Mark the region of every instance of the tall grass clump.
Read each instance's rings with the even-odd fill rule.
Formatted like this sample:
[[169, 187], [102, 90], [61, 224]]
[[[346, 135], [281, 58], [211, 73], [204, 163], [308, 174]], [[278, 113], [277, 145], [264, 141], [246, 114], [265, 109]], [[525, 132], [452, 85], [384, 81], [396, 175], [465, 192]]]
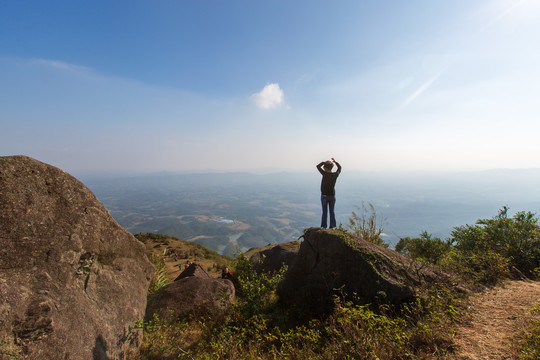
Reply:
[[172, 282], [168, 275], [167, 267], [163, 259], [155, 254], [151, 254], [149, 258], [151, 262], [156, 266], [156, 270], [151, 280], [148, 291], [148, 294], [152, 294], [160, 289], [164, 286]]
[[373, 204], [369, 203], [366, 205], [363, 201], [361, 207], [357, 206], [356, 207], [359, 212], [353, 211], [349, 219], [348, 228], [353, 235], [360, 237], [365, 240], [384, 247], [389, 247], [389, 244], [384, 242], [381, 236], [383, 232], [383, 226], [386, 220], [377, 215], [377, 212]]

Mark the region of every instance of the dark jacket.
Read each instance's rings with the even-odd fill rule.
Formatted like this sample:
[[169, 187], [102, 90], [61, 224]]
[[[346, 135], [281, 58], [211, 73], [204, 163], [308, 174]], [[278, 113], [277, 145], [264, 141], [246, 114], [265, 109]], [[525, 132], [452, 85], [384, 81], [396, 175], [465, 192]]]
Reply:
[[324, 161], [317, 165], [317, 169], [318, 169], [322, 176], [321, 187], [321, 194], [329, 196], [335, 195], [335, 184], [338, 177], [341, 171], [341, 167], [339, 163], [335, 162], [337, 166], [337, 172], [327, 172], [323, 170]]

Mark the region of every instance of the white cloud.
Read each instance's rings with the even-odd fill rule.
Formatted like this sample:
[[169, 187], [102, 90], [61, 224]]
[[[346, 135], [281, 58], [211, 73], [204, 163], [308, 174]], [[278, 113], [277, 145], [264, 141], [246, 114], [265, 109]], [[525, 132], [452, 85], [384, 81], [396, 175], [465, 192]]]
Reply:
[[251, 95], [251, 99], [259, 108], [267, 110], [270, 109], [275, 108], [283, 104], [284, 100], [284, 94], [278, 84], [274, 83], [266, 85], [260, 92]]

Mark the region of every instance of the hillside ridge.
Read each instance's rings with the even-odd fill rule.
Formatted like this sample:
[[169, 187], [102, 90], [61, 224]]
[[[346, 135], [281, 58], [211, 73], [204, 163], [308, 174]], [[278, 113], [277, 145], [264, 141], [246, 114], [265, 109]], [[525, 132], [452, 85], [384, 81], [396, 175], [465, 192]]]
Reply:
[[220, 277], [222, 267], [229, 265], [231, 260], [228, 256], [221, 255], [203, 245], [190, 241], [182, 240], [172, 236], [152, 233], [140, 233], [134, 235], [137, 239], [145, 244], [147, 255], [150, 257], [155, 256], [163, 261], [167, 268], [167, 273], [169, 280], [173, 280], [178, 277], [183, 270], [185, 270], [190, 263], [195, 263], [201, 266], [208, 272], [210, 276], [215, 278]]

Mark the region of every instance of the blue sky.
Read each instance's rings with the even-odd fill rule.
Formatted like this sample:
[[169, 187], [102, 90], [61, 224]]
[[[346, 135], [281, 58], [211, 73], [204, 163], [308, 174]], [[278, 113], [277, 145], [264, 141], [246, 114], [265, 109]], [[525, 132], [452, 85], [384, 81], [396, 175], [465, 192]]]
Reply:
[[70, 171], [94, 170], [145, 171], [255, 170], [260, 169], [310, 170], [320, 161], [335, 157], [345, 168], [363, 170], [478, 170], [494, 168], [540, 168], [540, 120], [540, 2], [535, 0], [369, 1], [194, 0], [190, 1], [17, 1], [0, 1], [0, 155], [24, 154]]

